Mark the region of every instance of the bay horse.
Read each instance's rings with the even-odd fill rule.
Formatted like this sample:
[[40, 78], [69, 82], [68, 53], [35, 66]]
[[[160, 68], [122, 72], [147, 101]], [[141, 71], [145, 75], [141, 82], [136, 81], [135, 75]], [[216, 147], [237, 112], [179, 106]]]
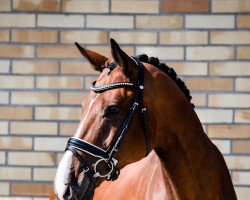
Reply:
[[80, 52], [100, 74], [97, 80], [92, 85], [90, 91], [82, 104], [82, 115], [79, 126], [74, 136], [69, 139], [62, 159], [58, 167], [54, 183], [55, 193], [58, 199], [83, 199], [88, 200], [93, 198], [94, 190], [105, 180], [119, 180], [119, 170], [129, 164], [137, 161], [144, 157], [152, 150], [156, 152], [162, 162], [174, 189], [175, 193], [168, 192], [168, 199], [222, 199], [229, 200], [237, 199], [226, 163], [218, 149], [210, 140], [204, 132], [201, 124], [190, 102], [191, 98], [185, 85], [176, 75], [173, 69], [159, 62], [157, 58], [148, 58], [145, 54], [136, 58], [128, 56], [113, 39], [110, 39], [112, 58], [108, 58], [92, 51], [86, 49], [76, 43], [77, 48]]
[[[165, 169], [164, 164], [160, 159], [156, 152], [152, 150], [149, 155], [139, 161], [128, 165], [124, 167], [121, 171], [119, 178], [115, 181], [105, 181], [98, 187], [95, 190], [93, 199], [96, 200], [129, 200], [156, 200], [158, 199], [171, 200], [176, 193], [175, 189]], [[52, 191], [50, 195], [50, 200], [55, 200], [56, 198]], [[174, 195], [168, 195], [172, 193]]]
[[128, 165], [123, 168], [119, 177], [116, 181], [104, 181], [100, 186], [96, 188], [93, 199], [96, 200], [133, 200], [168, 200], [177, 199], [177, 194], [174, 186], [170, 179], [168, 174], [164, 166], [164, 164], [160, 159], [156, 152], [153, 149], [148, 156], [144, 158], [137, 162]]

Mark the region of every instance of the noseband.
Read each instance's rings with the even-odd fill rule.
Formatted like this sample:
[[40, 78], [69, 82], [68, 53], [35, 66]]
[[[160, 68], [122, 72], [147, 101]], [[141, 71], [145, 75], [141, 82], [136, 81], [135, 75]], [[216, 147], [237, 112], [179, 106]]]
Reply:
[[[135, 83], [127, 82], [118, 82], [109, 84], [102, 86], [95, 86], [96, 81], [92, 83], [91, 90], [97, 93], [101, 93], [110, 90], [118, 88], [131, 88], [136, 91], [134, 101], [131, 106], [123, 123], [111, 145], [105, 150], [95, 145], [91, 144], [86, 141], [77, 138], [71, 137], [68, 141], [65, 151], [70, 150], [80, 163], [80, 166], [82, 169], [91, 180], [92, 177], [96, 178], [99, 177], [103, 177], [107, 180], [114, 180], [118, 178], [119, 174], [119, 169], [116, 168], [117, 160], [113, 158], [114, 154], [118, 151], [119, 146], [128, 127], [136, 111], [136, 109], [139, 105], [141, 107], [141, 111], [143, 115], [144, 125], [144, 132], [146, 144], [146, 154], [150, 153], [149, 152], [149, 148], [147, 128], [147, 116], [146, 109], [144, 106], [143, 100], [144, 78], [144, 67], [142, 63], [136, 59], [132, 58], [136, 64], [138, 71], [137, 79]], [[91, 169], [89, 166], [88, 166], [81, 155], [76, 151], [78, 150], [88, 154], [98, 159]], [[109, 172], [105, 174], [101, 174], [98, 170], [98, 166], [101, 163], [107, 163], [109, 170]]]

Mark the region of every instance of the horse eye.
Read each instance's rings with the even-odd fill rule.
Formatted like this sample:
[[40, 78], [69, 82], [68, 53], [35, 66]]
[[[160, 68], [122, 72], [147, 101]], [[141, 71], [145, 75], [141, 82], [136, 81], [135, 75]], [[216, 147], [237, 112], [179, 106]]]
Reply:
[[121, 109], [117, 106], [111, 106], [107, 107], [105, 114], [107, 116], [117, 114], [120, 110]]

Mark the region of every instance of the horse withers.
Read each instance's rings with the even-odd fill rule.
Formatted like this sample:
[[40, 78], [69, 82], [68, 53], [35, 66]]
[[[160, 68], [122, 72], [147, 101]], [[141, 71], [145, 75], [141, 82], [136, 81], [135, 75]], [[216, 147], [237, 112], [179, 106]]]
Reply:
[[162, 63], [156, 58], [149, 58], [144, 55], [137, 58], [129, 57], [112, 38], [111, 45], [112, 58], [108, 58], [86, 49], [76, 43], [77, 47], [82, 54], [100, 74], [97, 80], [93, 83], [89, 92], [82, 105], [83, 112], [79, 126], [73, 137], [69, 139], [64, 156], [59, 164], [54, 184], [55, 188], [55, 193], [58, 199], [93, 199], [94, 189], [105, 180], [116, 180], [119, 185], [119, 169], [142, 158], [153, 149], [161, 159], [175, 192], [167, 194], [168, 199], [236, 199], [230, 175], [222, 155], [203, 131], [202, 126], [190, 102], [191, 97], [184, 83], [178, 78], [173, 70]]

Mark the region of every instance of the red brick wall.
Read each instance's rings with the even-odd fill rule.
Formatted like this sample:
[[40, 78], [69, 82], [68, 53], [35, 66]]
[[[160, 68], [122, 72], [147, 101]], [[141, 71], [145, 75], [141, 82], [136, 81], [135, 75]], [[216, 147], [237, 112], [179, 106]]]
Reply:
[[0, 135], [0, 199], [13, 199], [13, 196], [28, 197], [24, 199], [45, 199], [51, 189], [55, 171], [62, 154], [67, 138], [74, 134], [81, 112], [81, 102], [89, 88], [89, 83], [95, 79], [97, 75], [81, 57], [72, 43], [76, 41], [84, 44], [89, 48], [109, 56], [110, 52], [108, 41], [109, 36], [115, 38], [127, 53], [131, 55], [146, 53], [153, 56], [157, 56], [174, 68], [183, 78], [191, 90], [196, 109], [206, 132], [222, 152], [230, 169], [237, 194], [240, 199], [249, 199], [250, 193], [250, 45], [250, 0], [244, 0], [107, 0], [0, 0]]

